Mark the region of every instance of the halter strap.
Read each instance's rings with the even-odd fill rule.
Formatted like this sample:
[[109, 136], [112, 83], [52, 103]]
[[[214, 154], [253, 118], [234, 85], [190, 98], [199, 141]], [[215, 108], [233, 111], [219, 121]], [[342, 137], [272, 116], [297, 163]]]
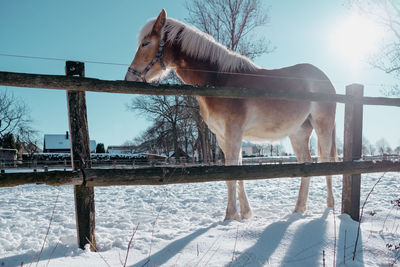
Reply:
[[144, 82], [147, 82], [145, 78], [145, 77], [147, 73], [153, 66], [158, 60], [160, 64], [160, 65], [164, 71], [166, 68], [162, 58], [163, 57], [163, 53], [165, 42], [165, 37], [160, 40], [158, 50], [155, 56], [151, 62], [145, 67], [143, 71], [139, 71], [135, 69], [130, 67], [128, 68], [128, 72], [129, 72], [135, 75], [141, 79], [143, 83]]

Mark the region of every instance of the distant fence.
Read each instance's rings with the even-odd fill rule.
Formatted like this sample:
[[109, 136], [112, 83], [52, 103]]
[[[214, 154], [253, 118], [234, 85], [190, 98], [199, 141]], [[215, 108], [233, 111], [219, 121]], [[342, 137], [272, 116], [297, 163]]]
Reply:
[[[195, 158], [195, 159], [183, 157], [176, 159], [174, 157], [161, 159], [148, 158], [144, 156], [138, 156], [126, 157], [126, 155], [117, 156], [113, 155], [107, 157], [101, 156], [103, 157], [96, 157], [96, 154], [91, 154], [91, 161], [92, 168], [107, 167], [120, 168], [131, 168], [149, 166], [161, 166], [165, 167], [178, 165], [181, 166], [223, 165], [223, 160], [218, 160], [215, 162], [204, 162]], [[43, 169], [48, 168], [48, 170], [53, 169], [72, 169], [72, 164], [69, 152], [65, 153], [61, 156], [51, 157], [45, 160], [41, 159], [23, 159], [12, 160], [0, 159], [0, 168], [4, 173], [19, 169]], [[242, 165], [283, 164], [294, 163], [298, 162], [295, 156], [248, 156], [243, 158]], [[400, 161], [400, 155], [394, 154], [385, 154], [383, 155], [362, 155], [362, 161]], [[312, 156], [312, 163], [318, 163], [318, 156]], [[338, 158], [339, 162], [343, 160], [343, 158], [339, 156]], [[39, 153], [39, 158], [41, 158]]]
[[[0, 72], [0, 85], [23, 87], [67, 90], [67, 101], [71, 138], [72, 170], [37, 172], [10, 173], [2, 171], [0, 175], [0, 187], [13, 186], [32, 183], [55, 185], [74, 185], [75, 202], [77, 225], [78, 246], [83, 249], [86, 244], [90, 242], [91, 250], [95, 249], [96, 244], [94, 232], [95, 227], [94, 204], [94, 186], [129, 185], [158, 185], [176, 183], [186, 183], [231, 180], [245, 180], [343, 174], [342, 199], [342, 213], [348, 213], [355, 220], [359, 220], [361, 173], [400, 171], [400, 161], [363, 161], [361, 156], [363, 105], [379, 105], [400, 107], [400, 98], [363, 97], [363, 85], [355, 84], [346, 87], [346, 95], [317, 93], [288, 93], [285, 89], [275, 92], [269, 92], [261, 89], [239, 88], [228, 87], [222, 88], [182, 85], [154, 85], [138, 82], [110, 81], [88, 78], [84, 78], [84, 63], [66, 61], [66, 76], [29, 74], [4, 72]], [[94, 164], [90, 157], [89, 138], [86, 109], [85, 91], [133, 94], [166, 95], [195, 95], [228, 98], [263, 98], [293, 100], [321, 101], [345, 103], [344, 151], [343, 162], [291, 164], [236, 166], [173, 166], [133, 168], [126, 169], [114, 168], [91, 168]]]

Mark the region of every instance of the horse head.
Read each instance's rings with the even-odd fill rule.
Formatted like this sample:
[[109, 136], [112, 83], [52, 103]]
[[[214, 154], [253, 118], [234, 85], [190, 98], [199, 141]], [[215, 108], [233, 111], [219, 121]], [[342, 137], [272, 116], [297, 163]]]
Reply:
[[125, 79], [127, 81], [141, 81], [145, 82], [154, 80], [162, 74], [166, 68], [163, 61], [163, 57], [165, 41], [164, 37], [162, 33], [162, 29], [166, 22], [166, 11], [163, 9], [160, 13], [155, 22], [150, 33], [140, 38], [137, 49], [136, 54], [126, 74]]

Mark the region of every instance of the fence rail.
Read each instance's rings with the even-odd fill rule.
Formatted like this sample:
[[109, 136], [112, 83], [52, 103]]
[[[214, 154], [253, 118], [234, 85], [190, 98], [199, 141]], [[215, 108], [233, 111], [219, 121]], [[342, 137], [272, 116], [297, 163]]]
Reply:
[[132, 169], [98, 168], [84, 169], [81, 171], [61, 171], [13, 173], [9, 172], [0, 174], [0, 187], [7, 187], [28, 184], [67, 185], [108, 186], [133, 185], [159, 185], [189, 183], [209, 182], [233, 180], [252, 180], [291, 177], [354, 174], [381, 172], [400, 172], [400, 162], [384, 161], [377, 162], [365, 161], [353, 162], [336, 162], [293, 164], [261, 165], [233, 166], [196, 166], [192, 167], [184, 166], [162, 167], [145, 167]]
[[[222, 165], [223, 163], [221, 159], [216, 162], [211, 162], [205, 163], [196, 159], [188, 159], [182, 156], [179, 160], [172, 158], [160, 159], [138, 158], [130, 158], [102, 159], [104, 158], [97, 159], [92, 157], [90, 160], [93, 168], [119, 167], [128, 168], [132, 168], [148, 166], [164, 166], [164, 167], [180, 165], [181, 166], [187, 166]], [[71, 168], [72, 164], [70, 157], [66, 157], [65, 159], [37, 160], [0, 160], [0, 170], [12, 170], [45, 169], [46, 167], [49, 169], [58, 169]], [[252, 157], [243, 157], [242, 165], [254, 165], [277, 164], [297, 163], [297, 160], [295, 156], [256, 156]], [[362, 160], [365, 161], [400, 161], [400, 155], [396, 154], [385, 154], [383, 155], [363, 155]], [[312, 162], [317, 163], [318, 161], [318, 156], [312, 156]], [[339, 157], [339, 162], [343, 161], [343, 157]]]
[[298, 92], [289, 92], [284, 89], [278, 91], [272, 92], [261, 89], [249, 88], [224, 87], [194, 86], [187, 85], [165, 84], [154, 85], [140, 82], [110, 81], [91, 78], [69, 76], [33, 74], [6, 72], [0, 72], [0, 85], [8, 86], [51, 89], [57, 89], [73, 91], [85, 91], [115, 93], [132, 94], [161, 95], [179, 95], [202, 96], [229, 98], [262, 98], [292, 100], [321, 101], [327, 102], [350, 103], [358, 103], [366, 105], [376, 105], [395, 106], [400, 107], [400, 98], [366, 97], [357, 97], [339, 94], [333, 94]]

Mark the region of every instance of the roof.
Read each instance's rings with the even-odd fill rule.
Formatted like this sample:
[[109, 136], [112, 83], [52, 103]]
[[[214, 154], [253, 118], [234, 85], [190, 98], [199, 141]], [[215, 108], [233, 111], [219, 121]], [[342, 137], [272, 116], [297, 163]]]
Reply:
[[113, 146], [108, 146], [107, 150], [108, 149], [135, 149], [138, 147], [136, 146], [125, 146], [111, 145]]
[[112, 145], [114, 146], [108, 146], [106, 151], [107, 153], [118, 154], [122, 153], [123, 154], [129, 154], [136, 153], [137, 151], [137, 146], [130, 146], [132, 145], [125, 146], [121, 145], [123, 146]]
[[[68, 135], [68, 139], [66, 134], [45, 134], [44, 137], [44, 149], [47, 149], [66, 150], [70, 149], [70, 140]], [[96, 149], [96, 141], [94, 140], [90, 140], [90, 151], [92, 151]]]
[[44, 137], [44, 143], [45, 149], [70, 149], [70, 139], [68, 138], [66, 138], [66, 134], [45, 134]]

